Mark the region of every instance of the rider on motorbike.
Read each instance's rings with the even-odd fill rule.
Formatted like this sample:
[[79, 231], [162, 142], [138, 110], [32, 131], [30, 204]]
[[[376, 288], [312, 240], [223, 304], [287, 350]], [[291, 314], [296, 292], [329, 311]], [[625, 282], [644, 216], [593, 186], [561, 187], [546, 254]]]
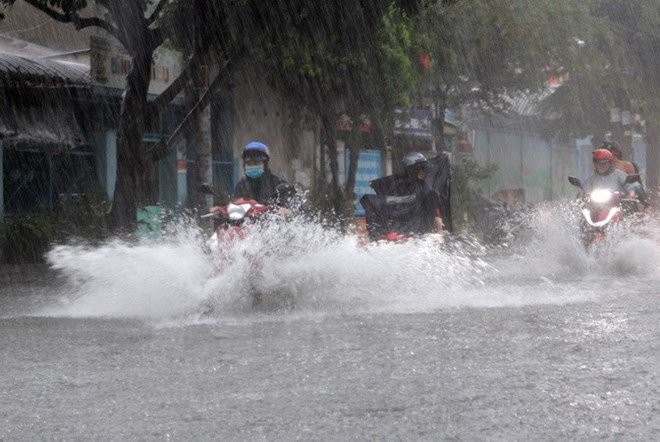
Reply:
[[287, 184], [287, 182], [272, 172], [269, 167], [270, 154], [269, 149], [264, 143], [257, 141], [253, 141], [248, 143], [244, 146], [242, 155], [245, 175], [237, 184], [234, 194], [235, 197], [251, 198], [263, 204], [271, 202], [278, 198], [277, 186], [281, 184]]
[[[291, 213], [287, 206], [289, 195], [283, 195], [282, 189], [287, 188], [287, 193], [291, 193], [291, 186], [283, 179], [272, 172], [269, 167], [270, 154], [269, 149], [266, 144], [258, 141], [253, 141], [248, 143], [244, 146], [242, 156], [245, 175], [237, 184], [234, 194], [234, 198], [244, 198], [254, 200], [261, 204], [276, 207], [275, 213], [282, 216], [287, 216]], [[220, 207], [213, 207], [210, 212], [217, 213], [220, 211]]]
[[425, 214], [433, 213], [432, 220], [428, 226], [428, 231], [418, 233], [439, 233], [443, 231], [444, 227], [441, 216], [439, 201], [439, 196], [425, 181], [428, 165], [428, 161], [424, 155], [418, 152], [408, 152], [403, 159], [403, 163], [405, 174], [405, 178], [399, 183], [399, 194], [404, 195], [417, 195], [421, 197], [424, 202], [422, 209]]
[[264, 143], [257, 141], [251, 141], [244, 146], [242, 155], [245, 177], [238, 182], [233, 197], [223, 204], [211, 208], [209, 213], [202, 217], [213, 217], [216, 221], [215, 226], [218, 231], [231, 230], [234, 237], [243, 237], [243, 225], [245, 221], [261, 218], [265, 214], [274, 214], [280, 217], [286, 217], [292, 213], [288, 207], [291, 198], [296, 190], [283, 179], [271, 172], [268, 166], [270, 157], [269, 149]]
[[[623, 160], [623, 152], [620, 145], [615, 141], [604, 141], [600, 148], [609, 150], [613, 155], [613, 165], [614, 167], [623, 171], [629, 175], [635, 175], [639, 173], [637, 165], [631, 162]], [[637, 197], [644, 205], [648, 205], [647, 194], [640, 179], [637, 183], [633, 183], [632, 187]]]
[[619, 192], [630, 197], [635, 197], [635, 186], [626, 182], [627, 174], [621, 170], [616, 168], [613, 163], [614, 156], [608, 149], [595, 149], [593, 152], [594, 174], [585, 181], [582, 186], [582, 190], [585, 194], [589, 194], [594, 189], [606, 189], [615, 192]]
[[632, 162], [623, 160], [623, 152], [619, 144], [615, 141], [605, 141], [600, 145], [599, 149], [605, 149], [609, 151], [613, 154], [613, 158], [612, 162], [614, 167], [621, 170], [627, 174], [630, 175], [638, 173], [635, 166]]

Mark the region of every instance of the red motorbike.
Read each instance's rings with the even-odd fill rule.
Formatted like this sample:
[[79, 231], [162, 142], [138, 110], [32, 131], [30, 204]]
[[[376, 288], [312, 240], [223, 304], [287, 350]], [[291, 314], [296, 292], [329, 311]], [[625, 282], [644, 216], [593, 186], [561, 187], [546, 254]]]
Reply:
[[223, 205], [219, 206], [212, 212], [202, 216], [201, 218], [216, 218], [218, 221], [214, 233], [209, 239], [207, 243], [213, 253], [224, 251], [232, 247], [239, 241], [245, 238], [247, 233], [246, 228], [246, 222], [257, 218], [268, 211], [269, 207], [259, 203], [252, 199], [240, 198]]
[[[210, 213], [201, 216], [201, 218], [214, 218], [216, 222], [213, 235], [207, 240], [207, 245], [216, 263], [215, 276], [222, 274], [233, 259], [237, 257], [236, 253], [242, 253], [242, 256], [247, 257], [250, 267], [250, 276], [248, 283], [252, 285], [250, 289], [253, 308], [264, 307], [266, 297], [269, 301], [265, 307], [269, 309], [290, 308], [291, 301], [289, 296], [283, 295], [269, 289], [266, 294], [258, 286], [263, 263], [262, 256], [269, 256], [270, 252], [267, 243], [264, 251], [257, 255], [246, 251], [235, 250], [240, 243], [245, 240], [253, 227], [263, 219], [267, 218], [271, 220], [285, 218], [275, 212], [278, 204], [266, 205], [249, 198], [237, 198], [225, 204], [214, 207]], [[289, 198], [296, 191], [289, 185], [281, 185], [278, 189], [278, 195]], [[207, 185], [201, 190], [207, 193], [211, 193]]]
[[[581, 202], [582, 211], [581, 226], [582, 239], [587, 248], [591, 245], [603, 242], [607, 237], [607, 230], [619, 222], [626, 216], [639, 211], [638, 205], [639, 203], [636, 198], [625, 198], [625, 195], [620, 192], [601, 188], [597, 188], [582, 197]], [[582, 184], [580, 180], [574, 177], [568, 177], [568, 182], [582, 190], [583, 190]], [[639, 179], [637, 175], [631, 175], [626, 179], [626, 183], [632, 183]]]

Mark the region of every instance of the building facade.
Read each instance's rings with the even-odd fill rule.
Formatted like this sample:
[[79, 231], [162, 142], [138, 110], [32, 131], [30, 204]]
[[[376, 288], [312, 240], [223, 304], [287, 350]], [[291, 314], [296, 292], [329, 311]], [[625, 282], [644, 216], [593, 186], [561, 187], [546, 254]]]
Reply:
[[[56, 208], [59, 199], [73, 193], [82, 193], [81, 184], [111, 201], [115, 191], [118, 117], [124, 85], [131, 62], [118, 44], [98, 30], [88, 29], [78, 33], [72, 26], [55, 22], [28, 5], [19, 2], [6, 20], [0, 23], [0, 86], [5, 97], [5, 114], [16, 115], [9, 120], [3, 116], [0, 128], [0, 161], [4, 178], [0, 183], [0, 215], [27, 213]], [[268, 144], [272, 151], [271, 167], [284, 177], [305, 187], [311, 186], [318, 141], [316, 126], [307, 127], [299, 121], [286, 102], [269, 88], [257, 72], [244, 65], [235, 74], [230, 88], [212, 98], [207, 123], [211, 131], [213, 184], [230, 194], [243, 173], [240, 161], [242, 145], [256, 138]], [[174, 207], [185, 207], [190, 201], [190, 191], [196, 183], [197, 151], [194, 138], [182, 141], [150, 171], [152, 182], [148, 203]], [[164, 90], [181, 72], [181, 56], [173, 51], [159, 50], [155, 55], [149, 92], [151, 99]], [[148, 127], [142, 143], [154, 144], [173, 133], [184, 116], [184, 99], [179, 95], [162, 118]], [[65, 157], [72, 163], [71, 170], [78, 170], [83, 157], [87, 172], [69, 187], [79, 189], [75, 192], [60, 184], [71, 180], [58, 177]], [[54, 126], [70, 133], [50, 134], [47, 129]], [[17, 133], [23, 138], [22, 144], [10, 139]], [[36, 95], [34, 88], [47, 90]], [[19, 96], [24, 100], [9, 99]]]

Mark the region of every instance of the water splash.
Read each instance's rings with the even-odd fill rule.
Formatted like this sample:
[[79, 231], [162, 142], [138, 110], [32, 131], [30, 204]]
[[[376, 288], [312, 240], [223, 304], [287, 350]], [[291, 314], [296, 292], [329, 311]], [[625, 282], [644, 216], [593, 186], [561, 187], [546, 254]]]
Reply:
[[[101, 246], [68, 245], [55, 247], [46, 257], [53, 268], [60, 271], [67, 280], [60, 306], [45, 312], [57, 316], [92, 317], [102, 316], [123, 317], [159, 318], [185, 314], [202, 302], [203, 286], [213, 268], [201, 250], [202, 239], [198, 230], [186, 227], [164, 241], [134, 244], [116, 239]], [[189, 222], [181, 226], [191, 226]]]
[[[660, 247], [658, 222], [651, 216], [637, 217], [627, 219], [608, 230], [608, 241], [586, 249], [582, 243], [580, 232], [580, 211], [575, 204], [565, 201], [541, 204], [525, 216], [523, 238], [510, 249], [512, 256], [507, 256], [501, 269], [503, 273], [512, 278], [547, 277], [562, 279], [584, 278], [589, 276], [600, 277], [616, 274], [623, 276], [629, 276], [649, 274], [657, 270]], [[511, 265], [514, 261], [518, 262], [518, 266]]]
[[397, 244], [359, 245], [357, 237], [341, 235], [317, 224], [300, 219], [288, 223], [272, 222], [255, 227], [245, 239], [212, 258], [207, 249], [203, 232], [190, 221], [172, 226], [161, 240], [136, 244], [116, 240], [97, 248], [72, 245], [56, 247], [48, 256], [49, 262], [70, 280], [58, 306], [41, 313], [54, 316], [133, 318], [161, 321], [199, 321], [255, 315], [252, 304], [254, 292], [275, 298], [283, 295], [293, 310], [285, 310], [286, 316], [378, 312], [410, 313], [468, 306], [491, 307], [545, 303], [567, 303], [595, 299], [597, 292], [579, 282], [612, 273], [614, 268], [626, 275], [657, 271], [658, 246], [653, 239], [634, 235], [612, 245], [614, 253], [588, 253], [580, 243], [577, 218], [572, 207], [562, 204], [540, 206], [525, 222], [526, 238], [510, 248], [487, 248], [472, 239], [459, 238], [442, 245], [433, 237]]

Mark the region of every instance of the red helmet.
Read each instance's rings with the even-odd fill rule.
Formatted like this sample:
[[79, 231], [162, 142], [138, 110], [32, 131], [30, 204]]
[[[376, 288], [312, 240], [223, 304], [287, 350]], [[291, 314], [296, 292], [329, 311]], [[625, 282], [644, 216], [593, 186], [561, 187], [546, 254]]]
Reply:
[[612, 161], [613, 159], [613, 153], [606, 149], [595, 149], [593, 152], [593, 161], [603, 161], [601, 160]]

